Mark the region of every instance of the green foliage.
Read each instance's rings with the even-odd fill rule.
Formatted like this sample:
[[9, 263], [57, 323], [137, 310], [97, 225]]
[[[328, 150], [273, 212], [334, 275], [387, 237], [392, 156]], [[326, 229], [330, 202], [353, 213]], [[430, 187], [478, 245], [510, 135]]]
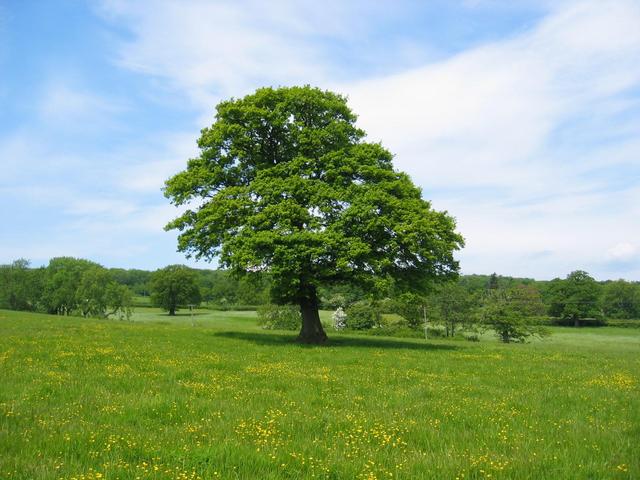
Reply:
[[109, 271], [112, 277], [118, 284], [126, 286], [130, 289], [133, 294], [141, 296], [150, 296], [150, 288], [149, 283], [152, 273], [149, 271], [137, 269], [110, 268]]
[[132, 298], [128, 288], [117, 283], [114, 279], [111, 272], [98, 264], [87, 260], [67, 257], [52, 258], [46, 269], [35, 271], [31, 273], [38, 272], [43, 284], [43, 290], [39, 302], [47, 312], [61, 315], [80, 314], [86, 317], [107, 317], [115, 314], [122, 318], [128, 318], [131, 313]]
[[45, 272], [44, 279], [44, 289], [42, 297], [42, 302], [47, 312], [62, 315], [68, 315], [81, 310], [81, 303], [88, 297], [84, 297], [78, 293], [81, 286], [83, 276], [88, 270], [103, 268], [94, 262], [88, 260], [69, 257], [58, 257], [50, 260]]
[[565, 320], [570, 320], [576, 327], [580, 325], [580, 321], [586, 319], [602, 319], [602, 311], [600, 307], [600, 297], [601, 289], [599, 284], [586, 272], [578, 270], [569, 274], [565, 280], [554, 279], [549, 285], [547, 292], [550, 304], [549, 315]]
[[324, 340], [317, 312], [319, 286], [345, 282], [371, 287], [376, 281], [389, 277], [408, 287], [418, 289], [433, 281], [455, 277], [459, 266], [452, 253], [463, 245], [463, 238], [455, 232], [455, 220], [446, 213], [434, 211], [405, 173], [394, 171], [391, 154], [379, 144], [364, 142], [365, 133], [355, 126], [356, 117], [347, 106], [346, 99], [338, 94], [307, 86], [286, 88], [263, 88], [241, 99], [234, 99], [218, 104], [215, 124], [203, 130], [199, 141], [200, 155], [188, 161], [187, 169], [166, 181], [165, 195], [176, 205], [195, 205], [165, 227], [179, 230], [178, 249], [198, 258], [219, 258], [222, 265], [238, 273], [265, 271], [271, 273], [271, 294], [276, 303], [297, 303], [306, 313], [302, 319], [315, 324], [308, 333]]
[[9, 265], [0, 265], [0, 308], [6, 308], [14, 310], [35, 310], [37, 306], [42, 288], [42, 269], [33, 270], [29, 268], [29, 261], [24, 259], [17, 259]]
[[627, 319], [640, 318], [640, 284], [635, 284], [621, 279], [617, 281], [609, 282], [604, 286], [603, 298], [602, 302], [604, 314], [609, 318], [620, 319]]
[[463, 286], [457, 283], [450, 282], [440, 286], [436, 292], [431, 296], [429, 314], [433, 322], [442, 324], [445, 328], [446, 336], [454, 336], [457, 328], [469, 326], [472, 322], [472, 308], [474, 305], [473, 298]]
[[345, 308], [346, 306], [356, 302], [365, 297], [373, 293], [371, 290], [366, 290], [360, 286], [348, 283], [343, 282], [335, 284], [322, 285], [318, 290], [322, 307], [328, 309], [335, 309], [339, 307]]
[[480, 313], [480, 317], [484, 324], [493, 329], [502, 342], [507, 343], [514, 341], [523, 342], [530, 336], [534, 335], [539, 337], [546, 336], [548, 331], [534, 321], [534, 317], [544, 312], [544, 307], [539, 292], [532, 286], [521, 285], [507, 290], [493, 289], [487, 291]]
[[200, 291], [197, 284], [197, 277], [194, 271], [183, 265], [171, 265], [156, 271], [151, 278], [152, 303], [169, 312], [169, 315], [174, 315], [179, 307], [184, 307], [188, 305], [199, 305], [201, 298]]
[[199, 271], [201, 288], [205, 292], [205, 299], [217, 305], [223, 306], [246, 305], [260, 305], [269, 303], [269, 279], [267, 275], [254, 273], [240, 277], [232, 274], [229, 271], [220, 270], [216, 271]]
[[380, 323], [380, 314], [376, 307], [370, 302], [361, 301], [350, 305], [346, 310], [346, 327], [353, 330], [367, 330], [372, 328]]
[[399, 295], [394, 299], [392, 309], [404, 318], [408, 326], [413, 329], [417, 329], [423, 326], [424, 322], [424, 318], [427, 301], [425, 298], [417, 294], [409, 292], [406, 292]]
[[285, 330], [296, 330], [300, 328], [301, 318], [300, 311], [298, 307], [291, 305], [282, 305], [269, 304], [261, 306], [257, 309], [258, 323], [262, 328], [272, 330], [272, 329]]

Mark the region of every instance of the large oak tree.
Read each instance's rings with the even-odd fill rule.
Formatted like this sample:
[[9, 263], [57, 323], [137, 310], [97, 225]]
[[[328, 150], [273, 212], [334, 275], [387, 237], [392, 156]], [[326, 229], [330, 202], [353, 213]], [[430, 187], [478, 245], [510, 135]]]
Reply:
[[200, 155], [188, 161], [187, 169], [166, 181], [165, 195], [176, 205], [185, 205], [189, 208], [165, 228], [180, 230], [178, 249], [198, 258], [210, 259], [218, 257], [222, 265], [238, 272], [269, 271], [272, 281], [272, 295], [277, 302], [299, 304], [302, 313], [301, 342], [318, 343], [326, 339], [318, 314], [318, 285], [349, 282], [367, 285], [386, 277], [403, 286], [419, 290], [434, 281], [454, 278], [459, 267], [452, 254], [463, 245], [463, 239], [455, 230], [455, 220], [445, 212], [434, 211], [405, 173], [394, 170], [390, 153], [379, 144], [365, 142], [365, 132], [355, 126], [356, 117], [349, 108], [345, 96], [307, 86], [287, 88], [263, 88], [241, 99], [232, 99], [218, 104], [214, 125], [202, 130], [199, 141]]

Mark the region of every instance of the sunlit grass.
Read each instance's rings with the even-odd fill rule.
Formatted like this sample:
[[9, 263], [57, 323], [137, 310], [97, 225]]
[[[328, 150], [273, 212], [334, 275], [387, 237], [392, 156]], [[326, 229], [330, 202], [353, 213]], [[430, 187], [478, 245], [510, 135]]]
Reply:
[[640, 354], [640, 331], [633, 329], [555, 329], [551, 339], [524, 345], [502, 345], [488, 338], [479, 343], [459, 341], [391, 339], [330, 333], [332, 344], [321, 347], [300, 346], [291, 341], [296, 332], [268, 332], [258, 329], [253, 312], [184, 311], [174, 319], [153, 309], [138, 309], [131, 322], [90, 320], [0, 311], [0, 479], [63, 479], [360, 478], [537, 478], [640, 478]]

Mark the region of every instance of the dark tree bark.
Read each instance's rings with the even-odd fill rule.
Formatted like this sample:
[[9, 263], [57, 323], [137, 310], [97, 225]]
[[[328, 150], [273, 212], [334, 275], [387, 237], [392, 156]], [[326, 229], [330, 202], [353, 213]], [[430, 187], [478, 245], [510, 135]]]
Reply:
[[309, 344], [321, 344], [326, 342], [327, 336], [320, 321], [318, 307], [317, 293], [314, 287], [309, 287], [304, 290], [304, 295], [300, 300], [300, 308], [302, 319], [302, 324], [300, 332], [297, 338], [298, 342]]
[[574, 315], [574, 327], [580, 327], [580, 320], [578, 316]]

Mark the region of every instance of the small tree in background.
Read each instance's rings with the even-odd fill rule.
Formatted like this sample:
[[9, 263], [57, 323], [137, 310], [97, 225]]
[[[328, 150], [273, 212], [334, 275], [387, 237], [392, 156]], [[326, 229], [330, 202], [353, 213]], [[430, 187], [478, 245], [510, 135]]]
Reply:
[[34, 270], [29, 268], [29, 261], [25, 259], [18, 259], [7, 265], [0, 265], [0, 308], [6, 308], [14, 310], [34, 310], [39, 299], [42, 289], [41, 280], [43, 269]]
[[640, 285], [629, 282], [622, 279], [607, 283], [604, 288], [603, 301], [603, 308], [604, 312], [607, 317], [622, 319], [640, 318]]
[[374, 303], [369, 301], [362, 301], [353, 304], [348, 307], [346, 311], [346, 326], [351, 329], [356, 330], [365, 330], [370, 329], [379, 323], [380, 314], [376, 308]]
[[576, 327], [579, 327], [581, 320], [593, 318], [598, 319], [602, 317], [602, 312], [600, 306], [600, 285], [585, 271], [577, 270], [569, 274], [565, 280], [554, 279], [549, 285], [548, 294], [550, 301], [550, 307], [549, 311], [550, 315], [569, 321]]
[[84, 272], [97, 268], [103, 268], [98, 264], [88, 260], [72, 258], [73, 257], [58, 257], [50, 260], [44, 275], [44, 285], [42, 298], [42, 302], [45, 308], [48, 313], [63, 315], [69, 315], [74, 312], [81, 311], [81, 299], [87, 298], [78, 294]]
[[402, 316], [405, 320], [410, 328], [417, 329], [424, 325], [424, 314], [427, 303], [427, 299], [415, 293], [406, 292], [399, 295], [393, 303], [393, 307], [396, 313]]
[[445, 326], [446, 335], [453, 337], [457, 328], [471, 323], [471, 312], [473, 304], [472, 299], [468, 291], [462, 286], [456, 283], [451, 282], [441, 286], [435, 295], [432, 304], [432, 315], [441, 323]]
[[98, 265], [89, 268], [83, 272], [80, 281], [76, 294], [76, 301], [83, 316], [100, 317], [106, 318], [112, 315], [118, 314], [122, 318], [130, 319], [132, 298], [130, 291], [126, 286], [117, 284], [108, 270]]
[[151, 289], [152, 293], [151, 298], [153, 304], [169, 312], [171, 316], [175, 315], [178, 307], [192, 304], [196, 305], [200, 303], [201, 297], [197, 281], [197, 276], [192, 270], [185, 266], [181, 265], [170, 265], [153, 273], [151, 284]]
[[532, 286], [519, 285], [508, 290], [497, 289], [488, 291], [479, 314], [483, 323], [495, 331], [502, 342], [509, 343], [513, 341], [524, 342], [528, 337], [533, 335], [541, 337], [548, 334], [547, 330], [535, 323], [535, 317], [544, 314], [544, 307], [539, 292]]

